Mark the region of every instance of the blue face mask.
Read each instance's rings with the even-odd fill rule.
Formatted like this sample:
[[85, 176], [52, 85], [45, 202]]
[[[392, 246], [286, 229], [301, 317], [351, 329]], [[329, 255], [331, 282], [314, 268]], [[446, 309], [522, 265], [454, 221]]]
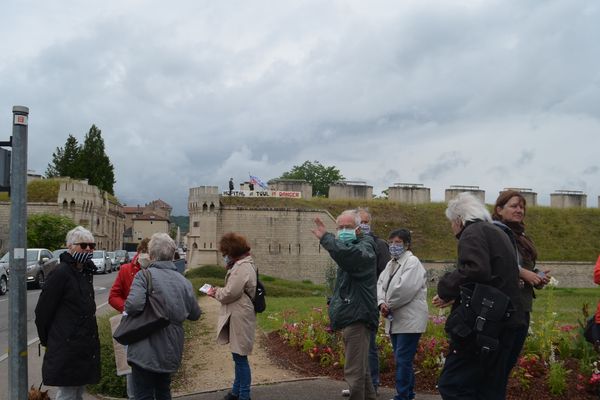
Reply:
[[355, 229], [351, 229], [343, 228], [345, 229], [340, 229], [337, 231], [338, 239], [345, 243], [348, 243], [356, 239], [356, 234]]
[[223, 261], [226, 266], [228, 265], [231, 260], [231, 258], [227, 255], [223, 257]]
[[403, 245], [395, 243], [391, 243], [390, 245], [389, 243], [389, 251], [392, 258], [398, 258], [401, 254], [405, 252], [405, 249]]
[[359, 226], [362, 233], [365, 234], [369, 234], [371, 233], [371, 229], [370, 225], [365, 223], [361, 223]]

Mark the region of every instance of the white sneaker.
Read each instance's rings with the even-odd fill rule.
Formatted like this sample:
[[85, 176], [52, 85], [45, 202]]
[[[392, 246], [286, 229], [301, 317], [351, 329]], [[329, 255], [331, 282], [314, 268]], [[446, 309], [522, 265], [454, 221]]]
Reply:
[[350, 395], [350, 390], [348, 389], [344, 389], [341, 391], [341, 395], [345, 397], [349, 397]]

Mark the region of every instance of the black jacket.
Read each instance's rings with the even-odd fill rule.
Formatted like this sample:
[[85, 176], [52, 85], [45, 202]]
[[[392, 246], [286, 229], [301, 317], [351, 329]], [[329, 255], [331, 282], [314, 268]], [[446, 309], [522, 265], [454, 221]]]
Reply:
[[375, 244], [375, 248], [377, 269], [377, 278], [386, 267], [391, 258], [389, 251], [389, 246], [387, 242], [371, 233], [369, 234], [374, 240]]
[[100, 347], [96, 317], [96, 306], [94, 298], [93, 277], [94, 264], [89, 260], [80, 272], [76, 267], [76, 260], [66, 251], [60, 257], [60, 263], [53, 273], [49, 275], [37, 303], [35, 311], [35, 321], [41, 344], [46, 347], [42, 368], [43, 384], [51, 386], [79, 386], [98, 382], [100, 378]]
[[460, 286], [466, 283], [480, 283], [492, 286], [500, 290], [510, 298], [514, 311], [509, 320], [509, 326], [517, 326], [525, 324], [523, 309], [519, 289], [519, 273], [516, 256], [515, 249], [506, 233], [492, 223], [480, 221], [467, 223], [463, 230], [459, 233], [458, 252], [458, 259], [456, 269], [445, 274], [438, 283], [438, 296], [446, 301], [455, 299], [457, 306], [460, 293]]

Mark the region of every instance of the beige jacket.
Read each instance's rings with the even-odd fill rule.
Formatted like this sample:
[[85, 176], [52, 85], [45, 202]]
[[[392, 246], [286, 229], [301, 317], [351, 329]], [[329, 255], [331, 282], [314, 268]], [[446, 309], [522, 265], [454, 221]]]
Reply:
[[215, 297], [221, 304], [217, 329], [217, 343], [230, 345], [231, 352], [243, 355], [247, 355], [252, 353], [255, 336], [256, 320], [253, 303], [248, 295], [254, 296], [256, 288], [256, 271], [252, 258], [248, 256], [237, 261], [227, 273], [225, 279], [225, 287], [216, 289]]

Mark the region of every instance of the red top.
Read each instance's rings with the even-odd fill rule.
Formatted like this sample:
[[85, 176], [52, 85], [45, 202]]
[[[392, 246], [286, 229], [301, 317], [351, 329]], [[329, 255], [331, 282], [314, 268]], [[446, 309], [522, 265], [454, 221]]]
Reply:
[[122, 265], [111, 289], [110, 292], [108, 301], [111, 306], [120, 312], [124, 311], [125, 302], [129, 294], [131, 285], [135, 276], [141, 267], [137, 260], [139, 253], [137, 253], [134, 257], [132, 262], [127, 264]]
[[[600, 284], [600, 256], [599, 256], [594, 269], [594, 281], [596, 284]], [[597, 310], [595, 315], [595, 319], [596, 323], [600, 323], [600, 301], [597, 306]]]

